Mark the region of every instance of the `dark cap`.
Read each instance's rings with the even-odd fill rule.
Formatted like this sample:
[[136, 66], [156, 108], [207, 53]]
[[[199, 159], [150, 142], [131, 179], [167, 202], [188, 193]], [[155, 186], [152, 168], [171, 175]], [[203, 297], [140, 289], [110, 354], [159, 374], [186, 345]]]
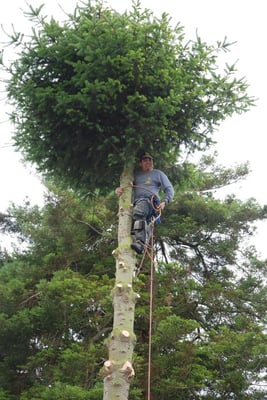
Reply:
[[153, 156], [147, 152], [143, 153], [142, 153], [140, 157], [140, 161], [141, 161], [146, 158], [149, 158], [153, 160]]

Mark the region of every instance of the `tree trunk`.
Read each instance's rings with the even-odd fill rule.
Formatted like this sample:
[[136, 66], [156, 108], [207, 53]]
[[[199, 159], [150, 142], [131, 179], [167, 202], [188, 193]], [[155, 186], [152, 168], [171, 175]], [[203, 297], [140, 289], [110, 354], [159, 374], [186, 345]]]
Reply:
[[132, 365], [132, 358], [134, 346], [136, 341], [133, 329], [134, 325], [134, 319], [135, 303], [138, 296], [133, 290], [132, 286], [135, 263], [135, 254], [131, 249], [132, 201], [132, 191], [131, 184], [133, 181], [133, 167], [126, 166], [121, 177], [120, 186], [124, 188], [123, 194], [119, 197], [119, 214], [118, 237], [118, 247], [113, 253], [116, 260], [116, 274], [115, 285], [112, 292], [114, 314], [113, 329], [107, 341], [109, 353], [109, 358], [104, 364], [104, 400], [127, 400], [131, 378], [135, 375]]

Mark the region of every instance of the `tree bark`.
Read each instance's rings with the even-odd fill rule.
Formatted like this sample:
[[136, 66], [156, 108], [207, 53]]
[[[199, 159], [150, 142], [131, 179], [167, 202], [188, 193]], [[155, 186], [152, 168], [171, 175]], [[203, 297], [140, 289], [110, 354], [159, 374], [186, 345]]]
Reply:
[[115, 285], [112, 291], [114, 314], [113, 329], [106, 343], [109, 351], [109, 358], [104, 364], [104, 389], [103, 400], [127, 400], [128, 396], [131, 378], [134, 376], [134, 370], [132, 364], [132, 356], [136, 340], [134, 332], [134, 317], [135, 305], [138, 295], [134, 292], [132, 287], [135, 264], [135, 254], [131, 249], [132, 201], [132, 189], [131, 185], [133, 181], [133, 167], [125, 167], [121, 177], [120, 186], [124, 188], [123, 193], [119, 199], [118, 247], [113, 252], [116, 262], [116, 274]]

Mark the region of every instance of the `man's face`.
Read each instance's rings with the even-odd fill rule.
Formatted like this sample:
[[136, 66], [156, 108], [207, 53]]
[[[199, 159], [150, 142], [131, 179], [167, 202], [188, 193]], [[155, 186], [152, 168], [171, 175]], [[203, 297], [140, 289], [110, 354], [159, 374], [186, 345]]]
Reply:
[[140, 161], [140, 165], [143, 172], [148, 172], [153, 170], [153, 159], [149, 157], [145, 157]]

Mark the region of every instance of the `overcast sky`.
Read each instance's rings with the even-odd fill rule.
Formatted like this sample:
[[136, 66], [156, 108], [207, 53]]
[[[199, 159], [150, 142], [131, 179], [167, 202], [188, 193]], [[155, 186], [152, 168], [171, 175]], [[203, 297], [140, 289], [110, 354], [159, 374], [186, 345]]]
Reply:
[[[150, 0], [142, 0], [142, 8], [148, 8], [158, 15], [165, 11], [171, 16], [173, 24], [179, 23], [184, 27], [184, 31], [188, 39], [195, 39], [197, 30], [199, 36], [209, 44], [213, 44], [227, 37], [229, 42], [235, 42], [225, 60], [230, 64], [237, 62], [238, 77], [245, 77], [250, 85], [249, 94], [258, 99], [255, 107], [248, 113], [230, 118], [223, 123], [216, 135], [220, 163], [229, 166], [237, 163], [249, 161], [252, 172], [247, 180], [233, 189], [242, 200], [253, 196], [262, 204], [267, 204], [267, 191], [265, 187], [265, 173], [267, 169], [266, 142], [266, 125], [265, 118], [267, 111], [267, 63], [265, 54], [267, 31], [265, 4], [264, 0], [245, 1], [241, 0], [166, 0], [162, 1]], [[21, 156], [13, 151], [11, 138], [13, 127], [9, 124], [7, 114], [9, 110], [5, 102], [5, 94], [1, 85], [0, 130], [0, 171], [1, 183], [0, 212], [5, 210], [11, 201], [20, 205], [27, 196], [33, 203], [42, 204], [42, 197], [43, 189], [40, 179], [36, 176], [32, 167], [23, 165], [20, 160]], [[0, 10], [0, 18], [2, 27], [9, 32], [13, 23], [16, 31], [27, 32], [30, 28], [30, 24], [23, 14], [22, 10], [27, 10], [27, 3], [23, 0], [1, 1]], [[28, 3], [36, 7], [45, 3], [44, 14], [53, 15], [57, 20], [65, 18], [60, 6], [68, 13], [72, 13], [77, 2], [73, 0], [28, 0]], [[266, 256], [265, 237], [267, 233], [266, 223], [260, 225], [259, 235], [254, 239], [257, 247]], [[105, 3], [120, 12], [131, 7], [131, 0], [110, 0]], [[9, 48], [4, 50], [6, 60], [15, 57]], [[1, 48], [6, 40], [5, 33], [1, 29], [0, 34]], [[229, 192], [233, 191], [230, 187]]]

